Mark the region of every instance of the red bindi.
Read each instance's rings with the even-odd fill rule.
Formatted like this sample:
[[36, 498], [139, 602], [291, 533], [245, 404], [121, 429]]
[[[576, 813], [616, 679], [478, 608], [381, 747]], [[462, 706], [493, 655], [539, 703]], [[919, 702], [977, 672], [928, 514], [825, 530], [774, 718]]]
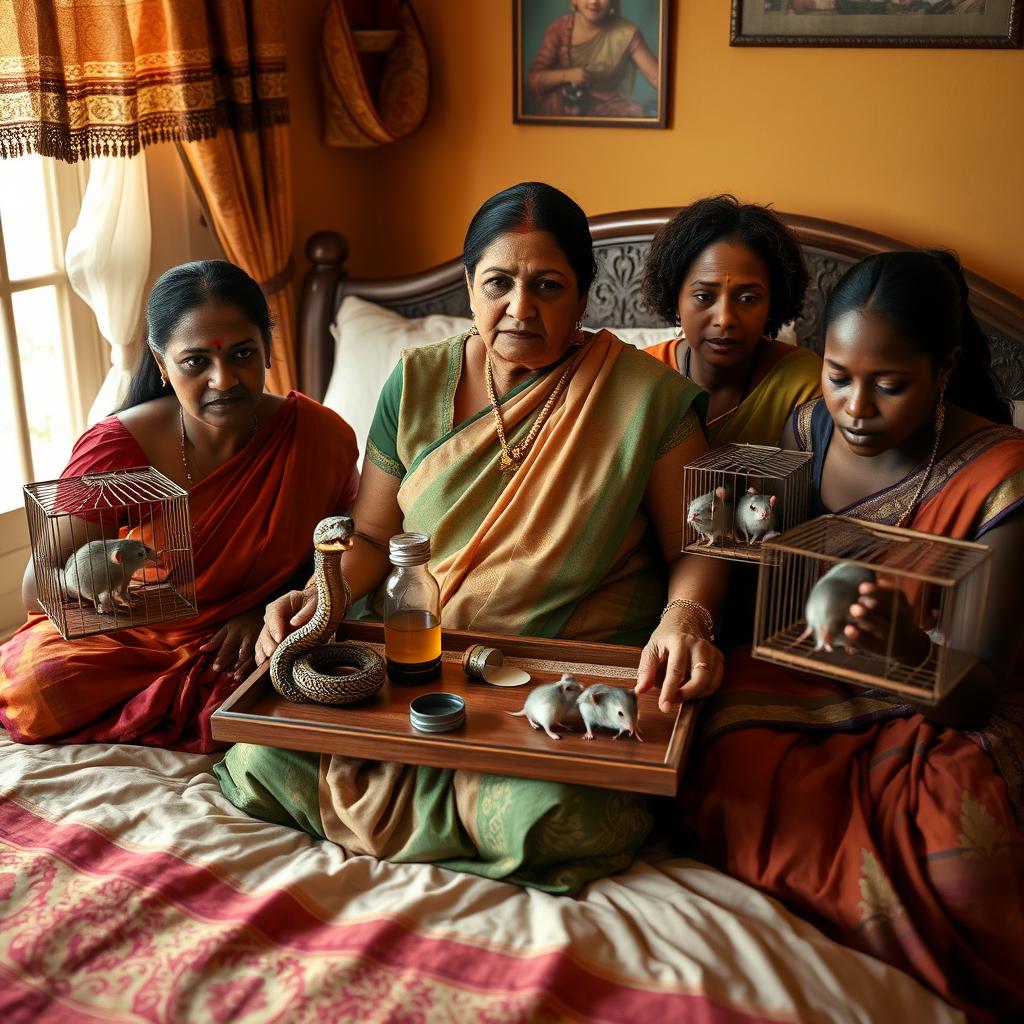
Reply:
[[212, 346], [217, 349], [220, 350], [223, 344], [222, 339], [218, 338], [214, 338], [211, 342]]

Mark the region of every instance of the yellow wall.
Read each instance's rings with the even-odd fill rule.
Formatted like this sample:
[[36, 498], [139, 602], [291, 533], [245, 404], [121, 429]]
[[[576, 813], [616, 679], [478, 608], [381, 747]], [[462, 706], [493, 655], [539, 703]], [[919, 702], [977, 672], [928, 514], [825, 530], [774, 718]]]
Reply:
[[956, 247], [967, 266], [1024, 295], [1024, 50], [729, 48], [729, 0], [689, 0], [673, 4], [670, 127], [668, 131], [517, 126], [511, 120], [511, 4], [506, 0], [413, 0], [431, 51], [433, 96], [429, 119], [416, 135], [390, 146], [368, 151], [326, 149], [320, 142], [320, 102], [315, 58], [322, 0], [296, 0], [290, 40], [297, 262], [309, 232], [326, 227], [344, 231], [351, 244], [350, 270], [361, 275], [389, 275], [419, 270], [458, 254], [468, 217], [483, 199], [506, 185], [528, 178], [548, 181], [571, 193], [590, 214], [640, 207], [682, 204], [704, 194], [725, 191], [784, 210], [846, 222], [917, 243]]

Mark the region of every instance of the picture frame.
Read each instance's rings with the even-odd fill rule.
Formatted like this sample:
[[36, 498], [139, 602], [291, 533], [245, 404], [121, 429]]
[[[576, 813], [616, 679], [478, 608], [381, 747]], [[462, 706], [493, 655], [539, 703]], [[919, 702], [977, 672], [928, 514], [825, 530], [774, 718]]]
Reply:
[[513, 122], [518, 124], [604, 127], [667, 128], [668, 80], [669, 0], [513, 0]]
[[1023, 0], [732, 0], [730, 46], [941, 47], [948, 48], [1014, 48], [1020, 46]]

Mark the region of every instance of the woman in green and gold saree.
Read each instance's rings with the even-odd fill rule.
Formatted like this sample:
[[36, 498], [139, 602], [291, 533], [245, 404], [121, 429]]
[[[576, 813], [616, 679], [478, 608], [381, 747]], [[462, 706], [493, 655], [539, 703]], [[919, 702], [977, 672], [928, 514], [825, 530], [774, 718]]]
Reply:
[[[387, 540], [403, 529], [432, 536], [431, 569], [440, 583], [443, 627], [645, 645], [638, 686], [661, 685], [661, 707], [711, 693], [720, 681], [722, 658], [711, 642], [711, 622], [725, 589], [725, 574], [719, 561], [682, 555], [682, 468], [707, 448], [698, 413], [702, 395], [695, 385], [605, 332], [587, 333], [580, 324], [595, 267], [589, 230], [583, 210], [551, 186], [526, 182], [487, 200], [470, 225], [463, 253], [475, 324], [470, 333], [405, 353], [381, 394], [367, 449], [367, 461], [353, 513], [359, 533], [343, 564], [354, 597], [372, 594], [388, 573]], [[627, 866], [652, 825], [642, 798], [598, 789], [236, 745], [217, 769], [222, 788], [232, 802], [256, 816], [300, 827], [354, 851], [398, 861], [423, 861], [558, 892], [574, 892], [587, 881]], [[256, 656], [266, 660], [284, 636], [312, 615], [316, 589], [288, 594], [270, 606]]]

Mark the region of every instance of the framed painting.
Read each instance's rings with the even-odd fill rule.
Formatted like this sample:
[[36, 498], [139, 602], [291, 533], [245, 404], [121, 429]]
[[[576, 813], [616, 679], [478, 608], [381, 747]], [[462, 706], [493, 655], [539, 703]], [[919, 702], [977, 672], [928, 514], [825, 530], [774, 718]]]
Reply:
[[526, 124], [665, 128], [667, 124], [669, 0], [513, 0], [514, 122]]
[[1022, 0], [732, 0], [731, 46], [950, 47], [1011, 48], [1020, 46]]

